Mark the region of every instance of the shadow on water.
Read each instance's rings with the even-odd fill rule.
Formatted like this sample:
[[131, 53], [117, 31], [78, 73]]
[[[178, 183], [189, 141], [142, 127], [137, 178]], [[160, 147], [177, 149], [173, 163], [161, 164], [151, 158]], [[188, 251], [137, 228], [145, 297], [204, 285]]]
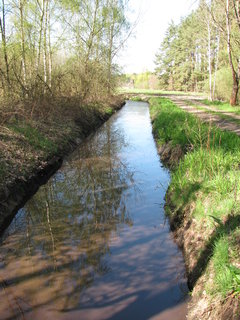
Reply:
[[109, 121], [70, 158], [65, 165], [19, 212], [1, 239], [0, 258], [0, 319], [41, 319], [45, 317], [53, 319], [147, 319], [180, 305], [176, 319], [184, 319], [185, 307], [181, 307], [186, 291], [186, 281], [183, 276], [184, 270], [182, 257], [169, 234], [169, 226], [164, 221], [164, 212], [158, 201], [163, 201], [164, 192], [157, 187], [160, 179], [166, 185], [169, 179], [167, 171], [161, 168], [155, 145], [151, 133], [151, 127], [147, 105], [139, 103], [129, 104]]
[[[157, 295], [151, 297], [150, 291], [146, 290], [140, 290], [122, 296], [116, 299], [111, 299], [104, 303], [96, 303], [94, 307], [100, 309], [109, 307], [120, 304], [125, 307], [108, 318], [112, 320], [124, 319], [128, 318], [141, 320], [148, 319], [156, 315], [158, 315], [165, 310], [175, 306], [182, 303], [183, 299], [176, 301], [170, 301], [169, 297], [177, 286], [177, 283], [175, 286], [169, 287], [164, 291]], [[87, 304], [83, 307], [79, 307], [74, 309], [69, 310], [69, 309], [61, 310], [64, 312], [75, 311], [81, 309], [81, 311], [85, 309], [87, 310], [93, 306], [91, 304], [87, 305]], [[158, 303], [161, 301], [161, 304]]]

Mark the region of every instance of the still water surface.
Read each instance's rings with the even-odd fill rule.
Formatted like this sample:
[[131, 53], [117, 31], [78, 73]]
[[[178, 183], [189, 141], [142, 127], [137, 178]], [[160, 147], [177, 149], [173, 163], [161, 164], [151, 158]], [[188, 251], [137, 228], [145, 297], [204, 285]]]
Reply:
[[127, 102], [126, 106], [106, 123], [93, 135], [67, 160], [63, 166], [18, 213], [13, 221], [2, 237], [0, 245], [0, 319], [118, 319], [123, 320], [162, 319], [185, 320], [186, 312], [185, 298], [187, 291], [183, 259], [169, 232], [169, 226], [164, 215], [164, 196], [170, 179], [168, 171], [161, 166], [152, 134], [148, 105], [140, 102]]

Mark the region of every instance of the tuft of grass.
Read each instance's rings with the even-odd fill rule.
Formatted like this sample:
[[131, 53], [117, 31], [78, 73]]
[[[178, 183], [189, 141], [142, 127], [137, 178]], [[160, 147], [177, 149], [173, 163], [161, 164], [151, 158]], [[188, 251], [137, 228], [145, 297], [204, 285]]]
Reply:
[[236, 230], [233, 234], [229, 235], [221, 235], [214, 245], [213, 257], [213, 261], [214, 269], [217, 270], [215, 277], [215, 281], [214, 285], [210, 290], [211, 294], [218, 295], [220, 292], [223, 296], [227, 296], [230, 293], [240, 295], [240, 268], [235, 265], [231, 263], [233, 253], [231, 244], [236, 232], [239, 233], [240, 228], [236, 228]]
[[22, 134], [26, 140], [29, 144], [31, 146], [36, 150], [41, 150], [47, 152], [52, 153], [56, 152], [57, 148], [57, 145], [52, 141], [40, 132], [37, 128], [30, 125], [30, 124], [23, 123], [20, 125], [16, 125], [18, 124], [11, 125], [11, 128], [14, 132]]
[[240, 240], [234, 241], [239, 233], [240, 219], [240, 171], [239, 167], [240, 161], [240, 139], [236, 134], [226, 131], [222, 131], [212, 124], [203, 123], [195, 116], [186, 112], [179, 108], [171, 101], [165, 98], [150, 98], [150, 113], [154, 120], [153, 129], [160, 143], [171, 142], [171, 146], [180, 145], [186, 154], [177, 167], [173, 169], [171, 183], [169, 187], [169, 193], [174, 210], [168, 208], [167, 212], [170, 216], [177, 217], [176, 221], [183, 220], [187, 208], [192, 208], [189, 219], [194, 218], [199, 235], [203, 234], [206, 238], [202, 245], [202, 251], [208, 255], [201, 266], [202, 270], [199, 275], [207, 268], [208, 262], [212, 261], [213, 268], [210, 295], [220, 295], [223, 299], [231, 293], [240, 294], [240, 263], [239, 246]]
[[111, 115], [113, 114], [113, 109], [110, 107], [109, 107], [105, 109], [105, 113]]
[[221, 292], [225, 295], [232, 289], [233, 285], [233, 279], [232, 274], [229, 267], [229, 255], [228, 253], [229, 249], [229, 245], [228, 240], [226, 237], [222, 236], [214, 245], [214, 249], [213, 260], [214, 268], [218, 270], [218, 271], [215, 277], [215, 285], [213, 291], [217, 291]]

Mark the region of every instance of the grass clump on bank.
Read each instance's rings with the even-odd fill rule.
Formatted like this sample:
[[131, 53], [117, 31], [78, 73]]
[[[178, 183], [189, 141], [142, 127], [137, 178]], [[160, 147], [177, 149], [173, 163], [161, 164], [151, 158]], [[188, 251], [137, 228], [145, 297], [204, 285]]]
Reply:
[[[230, 299], [240, 299], [240, 256], [239, 252], [240, 236], [240, 170], [239, 166], [240, 156], [240, 140], [236, 134], [220, 130], [211, 124], [202, 123], [199, 119], [175, 106], [170, 100], [162, 98], [151, 98], [150, 103], [150, 109], [151, 115], [154, 120], [153, 127], [157, 139], [160, 144], [170, 143], [172, 148], [179, 146], [184, 150], [184, 156], [173, 170], [171, 183], [168, 192], [168, 204], [167, 211], [178, 235], [182, 229], [182, 243], [186, 257], [188, 273], [191, 285], [196, 287], [197, 295], [201, 296], [203, 291], [206, 292], [206, 298], [209, 304], [216, 305], [213, 311], [214, 315], [208, 318], [208, 313], [205, 319], [215, 319], [217, 313]], [[205, 281], [199, 280], [205, 277]]]

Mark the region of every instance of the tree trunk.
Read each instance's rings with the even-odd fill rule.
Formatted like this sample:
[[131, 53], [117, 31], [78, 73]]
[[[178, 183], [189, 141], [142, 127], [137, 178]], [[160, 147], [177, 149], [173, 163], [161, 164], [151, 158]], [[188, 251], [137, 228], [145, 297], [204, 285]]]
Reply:
[[[24, 5], [23, 0], [19, 0], [19, 6], [20, 16], [21, 34], [21, 40], [22, 58], [22, 63], [23, 81], [23, 85], [25, 88], [26, 84], [26, 66], [25, 49], [25, 42], [24, 25], [24, 14], [23, 9], [24, 11]], [[26, 92], [22, 93], [25, 94], [25, 93]]]
[[44, 11], [44, 2], [46, 1], [42, 0], [42, 8], [39, 2], [39, 7], [41, 11], [40, 26], [39, 33], [38, 50], [36, 65], [36, 73], [38, 74], [40, 62], [41, 54], [42, 38], [43, 29], [44, 15], [45, 14]]
[[216, 76], [218, 68], [219, 56], [220, 40], [220, 33], [218, 30], [217, 41], [216, 55], [215, 60], [216, 58], [215, 63], [214, 77], [213, 90], [212, 97], [214, 100], [215, 96], [216, 80]]
[[8, 57], [7, 49], [6, 36], [6, 28], [5, 11], [5, 2], [6, 1], [2, 0], [2, 20], [0, 16], [0, 26], [2, 38], [2, 45], [4, 58], [5, 64], [6, 73], [6, 77], [8, 88], [10, 85], [9, 66]]
[[208, 60], [209, 76], [209, 100], [212, 101], [212, 74], [211, 57], [211, 32], [210, 21], [210, 17], [209, 17], [207, 25], [208, 29]]
[[47, 8], [48, 9], [47, 13], [48, 27], [48, 63], [49, 75], [48, 73], [49, 81], [49, 86], [51, 89], [52, 83], [52, 57], [51, 40], [51, 34], [50, 17], [50, 1]]
[[[43, 9], [45, 14], [44, 15], [44, 19], [43, 36], [43, 61], [44, 77], [44, 81], [47, 85], [47, 28], [48, 22], [47, 20], [48, 0], [45, 1], [43, 0]], [[45, 88], [44, 91], [45, 93]]]
[[239, 75], [235, 70], [232, 57], [231, 38], [231, 28], [229, 12], [229, 0], [226, 0], [226, 19], [227, 37], [227, 43], [229, 62], [231, 68], [233, 81], [233, 83], [232, 92], [230, 100], [230, 104], [234, 107], [237, 103], [237, 98], [239, 87]]
[[109, 45], [108, 52], [108, 60], [107, 70], [108, 77], [107, 75], [108, 81], [107, 85], [108, 93], [112, 92], [111, 91], [111, 85], [112, 67], [112, 59], [113, 43], [113, 39], [114, 35], [113, 35], [115, 23], [114, 18], [112, 22], [111, 21], [109, 37], [109, 42], [108, 47]]
[[235, 15], [239, 29], [240, 29], [240, 1], [238, 0], [234, 0], [233, 3]]
[[230, 100], [230, 104], [233, 106], [236, 106], [237, 102], [238, 93], [239, 87], [239, 81], [236, 76], [235, 78], [234, 76], [233, 81], [234, 81], [233, 84], [232, 92]]
[[88, 38], [86, 42], [87, 46], [87, 50], [85, 58], [84, 67], [84, 72], [85, 76], [83, 88], [83, 99], [85, 99], [86, 98], [89, 91], [90, 84], [92, 80], [92, 76], [93, 76], [91, 69], [89, 68], [89, 64], [91, 57], [93, 48], [94, 40], [94, 39], [96, 35], [97, 19], [97, 15], [99, 8], [99, 0], [95, 0], [95, 6], [93, 15], [93, 19], [92, 24], [90, 27], [90, 33]]

